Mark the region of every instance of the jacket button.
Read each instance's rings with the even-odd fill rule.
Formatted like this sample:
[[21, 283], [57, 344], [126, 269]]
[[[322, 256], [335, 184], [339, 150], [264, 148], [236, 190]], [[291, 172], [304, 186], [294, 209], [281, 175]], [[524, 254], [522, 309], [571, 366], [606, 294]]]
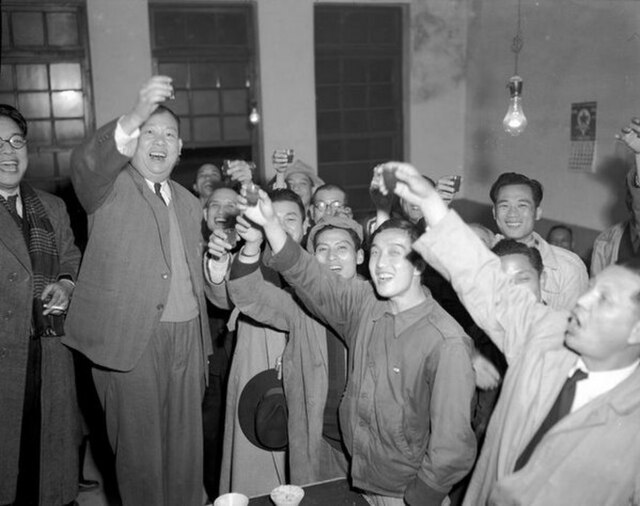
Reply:
[[8, 277], [8, 280], [11, 282], [15, 281], [17, 278], [17, 274], [16, 272], [12, 272]]
[[0, 359], [6, 358], [7, 352], [6, 348], [0, 348]]
[[164, 280], [168, 279], [169, 276], [168, 273], [164, 273], [161, 275], [162, 279], [166, 279]]
[[164, 309], [164, 305], [162, 304], [158, 304], [156, 307], [158, 311], [162, 311]]

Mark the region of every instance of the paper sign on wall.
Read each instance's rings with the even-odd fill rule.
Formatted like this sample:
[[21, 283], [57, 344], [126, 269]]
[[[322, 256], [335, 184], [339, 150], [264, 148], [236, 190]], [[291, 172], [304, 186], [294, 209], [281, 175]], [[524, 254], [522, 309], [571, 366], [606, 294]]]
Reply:
[[594, 171], [596, 128], [597, 102], [583, 102], [581, 103], [573, 103], [571, 107], [571, 146], [569, 164], [569, 169], [573, 171]]

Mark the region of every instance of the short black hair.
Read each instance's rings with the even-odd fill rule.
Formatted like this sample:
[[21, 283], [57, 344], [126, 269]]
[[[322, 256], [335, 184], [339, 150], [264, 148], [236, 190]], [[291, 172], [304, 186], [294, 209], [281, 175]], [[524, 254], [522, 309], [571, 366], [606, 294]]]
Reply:
[[348, 195], [345, 189], [339, 185], [330, 183], [326, 183], [316, 188], [312, 195], [311, 202], [315, 204], [315, 198], [318, 192], [325, 190], [338, 190], [344, 194], [344, 205], [348, 205]]
[[[368, 246], [369, 251], [376, 236], [383, 231], [391, 229], [401, 230], [407, 233], [412, 244], [422, 235], [423, 231], [420, 227], [407, 220], [394, 218], [392, 218], [382, 223], [374, 232], [369, 239]], [[421, 274], [426, 269], [427, 263], [418, 253], [413, 250], [407, 255], [407, 258], [418, 270]]]
[[543, 188], [540, 182], [518, 173], [512, 172], [501, 173], [500, 175], [493, 184], [490, 190], [490, 198], [494, 205], [496, 204], [500, 189], [506, 186], [517, 185], [523, 185], [528, 186], [531, 190], [536, 209], [540, 204], [543, 198]]
[[533, 268], [538, 272], [539, 276], [543, 273], [544, 267], [540, 252], [537, 248], [528, 246], [513, 239], [507, 239], [509, 238], [501, 240], [495, 244], [492, 250], [499, 258], [507, 255], [518, 254], [524, 255], [529, 261]]
[[286, 201], [295, 203], [299, 207], [303, 221], [305, 220], [306, 214], [304, 206], [301, 199], [298, 194], [287, 188], [288, 189], [274, 189], [268, 192], [269, 197], [272, 202], [279, 202]]
[[205, 207], [208, 208], [213, 196], [215, 192], [221, 189], [228, 189], [233, 191], [239, 195], [238, 189], [232, 185], [225, 182], [215, 182], [211, 187], [212, 191], [205, 204]]
[[171, 115], [176, 121], [178, 126], [178, 132], [180, 132], [180, 119], [179, 117], [173, 110], [166, 106], [162, 104], [161, 104], [157, 106], [157, 108], [151, 113], [150, 117], [157, 114], [163, 113], [167, 113]]
[[0, 104], [0, 116], [4, 116], [10, 118], [16, 123], [22, 134], [26, 138], [28, 130], [27, 122], [23, 115], [14, 107], [8, 104]]
[[315, 251], [318, 241], [319, 236], [325, 231], [334, 229], [347, 231], [351, 237], [353, 241], [356, 252], [362, 248], [362, 242], [355, 231], [351, 229], [337, 226], [331, 224], [327, 224], [319, 229], [313, 236], [313, 250]]
[[552, 226], [549, 230], [547, 235], [547, 239], [555, 230], [564, 230], [568, 232], [570, 236], [571, 240], [573, 240], [573, 233], [572, 229], [568, 226], [563, 224], [559, 224]]

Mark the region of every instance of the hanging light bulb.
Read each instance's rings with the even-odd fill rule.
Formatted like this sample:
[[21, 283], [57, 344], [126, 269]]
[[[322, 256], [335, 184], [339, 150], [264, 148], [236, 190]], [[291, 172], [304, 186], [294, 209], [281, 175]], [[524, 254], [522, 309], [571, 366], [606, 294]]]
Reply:
[[523, 111], [521, 94], [522, 96], [523, 80], [517, 75], [515, 75], [510, 78], [507, 86], [510, 93], [510, 101], [508, 110], [503, 120], [503, 127], [506, 132], [513, 136], [517, 136], [523, 132], [527, 125], [527, 119]]
[[249, 116], [249, 122], [253, 125], [257, 125], [260, 121], [260, 115], [257, 109], [257, 107], [255, 103], [253, 103], [252, 106]]

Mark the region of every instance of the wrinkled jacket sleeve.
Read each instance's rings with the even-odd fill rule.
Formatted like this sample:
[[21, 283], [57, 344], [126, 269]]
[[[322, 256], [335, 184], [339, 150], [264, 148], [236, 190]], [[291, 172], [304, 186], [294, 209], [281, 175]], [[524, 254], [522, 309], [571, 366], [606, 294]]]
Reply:
[[305, 307], [317, 318], [327, 325], [331, 327], [346, 340], [354, 333], [352, 326], [358, 324], [361, 308], [366, 296], [370, 291], [369, 284], [359, 279], [346, 280], [322, 266], [317, 260], [288, 237], [284, 247], [276, 255], [272, 255], [269, 249], [265, 255], [265, 264], [280, 273], [293, 288]]
[[475, 388], [475, 379], [468, 351], [461, 342], [446, 342], [439, 351], [436, 375], [432, 382], [432, 391], [430, 409], [430, 417], [431, 433], [426, 453], [417, 476], [405, 491], [405, 500], [410, 506], [427, 505], [439, 505], [453, 486], [465, 477], [472, 467], [475, 460], [476, 450], [476, 438], [471, 427], [470, 408]]
[[252, 264], [243, 264], [236, 258], [232, 264], [228, 285], [229, 296], [240, 312], [259, 322], [284, 332], [290, 332], [293, 313], [297, 312], [298, 307], [290, 294], [270, 283], [266, 282], [259, 267], [259, 262]]
[[74, 236], [70, 224], [70, 219], [64, 204], [60, 199], [55, 199], [55, 207], [50, 210], [56, 215], [53, 219], [59, 259], [59, 267], [58, 278], [64, 276], [69, 276], [74, 282], [76, 279], [81, 257], [80, 251], [74, 241]]
[[114, 120], [99, 129], [87, 140], [81, 145], [74, 149], [71, 159], [71, 177], [76, 195], [87, 213], [92, 215], [107, 199], [118, 175], [128, 164], [129, 158], [123, 155], [118, 151], [115, 140], [115, 129], [118, 121]]
[[[535, 329], [539, 322], [551, 313], [559, 313], [568, 316], [564, 311], [555, 311], [538, 302], [530, 291], [524, 287], [513, 285], [502, 271], [499, 258], [491, 252], [452, 209], [436, 226], [431, 228], [414, 243], [413, 247], [419, 253], [451, 283], [475, 322], [484, 330], [506, 357], [508, 363], [512, 362], [518, 355], [531, 337], [536, 334]], [[559, 333], [540, 333], [540, 338], [558, 339]]]

